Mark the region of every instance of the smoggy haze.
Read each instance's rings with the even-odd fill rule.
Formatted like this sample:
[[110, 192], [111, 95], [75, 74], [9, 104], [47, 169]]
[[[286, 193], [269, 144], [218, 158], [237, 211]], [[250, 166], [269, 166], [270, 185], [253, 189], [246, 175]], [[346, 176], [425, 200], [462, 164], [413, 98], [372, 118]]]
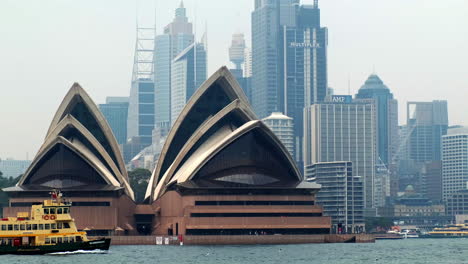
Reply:
[[[104, 102], [106, 96], [129, 96], [135, 40], [136, 1], [47, 0], [41, 1], [1, 0], [0, 8], [0, 158], [26, 159], [26, 153], [32, 158], [42, 142], [50, 122], [62, 99], [73, 82], [79, 82], [98, 104]], [[329, 29], [328, 65], [330, 86], [334, 88], [336, 94], [348, 93], [348, 81], [353, 95], [374, 69], [394, 94], [400, 105], [400, 123], [404, 123], [406, 101], [426, 101], [438, 99], [448, 100], [450, 124], [468, 124], [468, 104], [466, 100], [468, 92], [468, 20], [466, 16], [468, 1], [462, 0], [389, 0], [385, 1], [365, 0], [320, 0], [323, 25]], [[198, 40], [208, 25], [208, 53], [209, 75], [222, 65], [231, 65], [228, 59], [228, 50], [232, 33], [243, 32], [250, 47], [250, 15], [253, 8], [253, 0], [184, 0], [189, 18], [194, 23], [196, 12], [196, 31]], [[156, 0], [157, 29], [160, 34], [163, 26], [170, 22], [179, 0]], [[154, 5], [153, 1], [137, 1], [141, 24], [152, 26]]]

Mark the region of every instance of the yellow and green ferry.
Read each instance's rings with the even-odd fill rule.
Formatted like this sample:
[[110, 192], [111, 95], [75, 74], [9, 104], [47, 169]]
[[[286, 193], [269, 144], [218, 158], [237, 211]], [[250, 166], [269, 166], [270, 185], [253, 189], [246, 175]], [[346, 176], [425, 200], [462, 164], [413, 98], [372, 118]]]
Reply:
[[427, 233], [426, 238], [457, 238], [468, 237], [468, 224], [450, 224], [452, 225], [447, 225], [441, 228], [435, 228], [431, 231]]
[[21, 212], [17, 213], [17, 217], [9, 217], [0, 219], [0, 254], [41, 254], [82, 250], [108, 250], [110, 245], [110, 239], [106, 238], [94, 240], [89, 240], [85, 232], [81, 232], [77, 230], [74, 220], [70, 214], [71, 206], [71, 202], [63, 200], [61, 193], [53, 191], [51, 200], [45, 200], [41, 205], [33, 205], [30, 213], [26, 212]]

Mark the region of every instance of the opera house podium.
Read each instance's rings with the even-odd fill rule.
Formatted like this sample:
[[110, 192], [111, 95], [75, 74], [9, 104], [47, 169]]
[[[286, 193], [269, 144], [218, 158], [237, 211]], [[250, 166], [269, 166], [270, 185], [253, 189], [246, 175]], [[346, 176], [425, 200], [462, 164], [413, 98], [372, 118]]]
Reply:
[[242, 90], [235, 79], [226, 67], [222, 67], [200, 86], [189, 100], [172, 126], [163, 147], [156, 166], [149, 181], [144, 204], [136, 204], [119, 147], [111, 129], [93, 101], [78, 84], [74, 84], [65, 97], [54, 117], [44, 141], [32, 163], [16, 186], [4, 189], [10, 197], [10, 207], [4, 209], [4, 216], [12, 216], [47, 198], [51, 189], [60, 189], [73, 204], [72, 214], [80, 230], [87, 230], [92, 235], [113, 235], [115, 230], [123, 231], [123, 235], [137, 235], [138, 218], [148, 222], [148, 234], [160, 236], [207, 236], [298, 234], [330, 234], [331, 218], [322, 215], [322, 208], [315, 204], [315, 196], [321, 186], [315, 183], [305, 182], [295, 162], [285, 147], [269, 128], [255, 116]]

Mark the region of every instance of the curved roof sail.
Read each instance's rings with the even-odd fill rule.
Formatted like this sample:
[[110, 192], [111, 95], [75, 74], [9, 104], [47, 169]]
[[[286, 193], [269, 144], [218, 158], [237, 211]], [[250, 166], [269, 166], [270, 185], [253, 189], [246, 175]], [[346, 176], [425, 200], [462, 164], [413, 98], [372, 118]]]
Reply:
[[248, 105], [248, 100], [234, 77], [226, 67], [222, 67], [217, 71], [206, 81], [200, 86], [190, 99], [182, 111], [171, 129], [161, 152], [157, 165], [153, 173], [148, 186], [147, 198], [153, 194], [154, 189], [176, 158], [181, 150], [198, 128], [210, 118], [215, 115], [224, 108], [237, 99]]
[[134, 194], [128, 182], [128, 175], [116, 140], [107, 122], [95, 104], [79, 84], [74, 83], [62, 102], [51, 123], [44, 142], [26, 173], [25, 172], [16, 186], [42, 185], [40, 186], [62, 188], [86, 185], [110, 185], [114, 188], [123, 188], [130, 198], [134, 199]]
[[68, 115], [72, 116], [80, 122], [102, 145], [118, 167], [122, 175], [126, 178], [128, 178], [124, 162], [117, 143], [112, 131], [105, 118], [99, 110], [97, 106], [86, 92], [78, 83], [74, 83], [69, 91], [64, 98], [57, 111], [52, 121], [47, 133], [46, 138], [49, 136], [60, 121]]

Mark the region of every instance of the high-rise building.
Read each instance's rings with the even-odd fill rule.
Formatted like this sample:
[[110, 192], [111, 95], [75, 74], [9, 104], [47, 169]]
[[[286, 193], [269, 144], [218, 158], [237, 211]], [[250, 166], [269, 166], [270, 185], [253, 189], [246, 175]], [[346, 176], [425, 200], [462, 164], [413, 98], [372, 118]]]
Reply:
[[118, 143], [120, 145], [125, 143], [127, 139], [127, 121], [128, 115], [129, 97], [106, 97], [106, 104], [99, 104], [99, 108], [109, 124]]
[[156, 88], [155, 93], [155, 122], [157, 127], [169, 127], [171, 119], [171, 72], [172, 60], [190, 45], [194, 42], [193, 26], [188, 20], [183, 2], [181, 2], [179, 7], [176, 10], [174, 20], [164, 28], [164, 34], [156, 36], [154, 52], [154, 76]]
[[244, 51], [244, 63], [243, 76], [247, 78], [251, 78], [252, 76], [252, 53], [250, 48], [245, 48]]
[[177, 120], [182, 109], [198, 87], [206, 80], [207, 74], [207, 57], [205, 45], [201, 43], [193, 43], [183, 51], [175, 58], [173, 59], [171, 69], [171, 125]]
[[261, 120], [275, 133], [275, 134], [281, 141], [288, 151], [289, 151], [290, 155], [294, 157], [294, 122], [292, 118], [284, 115], [279, 112], [273, 112], [271, 115]]
[[304, 109], [304, 162], [305, 166], [323, 162], [344, 161], [351, 161], [353, 165], [353, 175], [362, 177], [364, 183], [365, 203], [365, 207], [369, 209], [374, 207], [374, 179], [376, 171], [377, 147], [377, 134], [376, 111], [374, 103], [360, 100], [350, 101], [351, 98], [346, 96], [333, 96], [330, 102], [325, 102], [311, 105]]
[[339, 161], [335, 162], [324, 162], [305, 166], [305, 175], [306, 181], [315, 182], [321, 185], [321, 188], [317, 195], [317, 204], [323, 206], [324, 215], [331, 216], [332, 220], [332, 229], [337, 232], [358, 233], [364, 231], [365, 224], [364, 219], [364, 196], [363, 183], [361, 177], [357, 176], [353, 176], [352, 166], [352, 162], [346, 161]]
[[448, 130], [448, 133], [442, 137], [442, 181], [443, 199], [446, 200], [453, 194], [464, 189], [468, 189], [468, 128], [454, 128]]
[[406, 130], [407, 144], [406, 149], [407, 155], [407, 159], [420, 162], [429, 161], [441, 160], [441, 137], [447, 133], [448, 125], [448, 116], [447, 101], [434, 101], [432, 102], [408, 102], [407, 107], [407, 121]]
[[[314, 6], [306, 5], [300, 5], [300, 0], [257, 0], [252, 15], [252, 104], [256, 113], [261, 119], [275, 112], [281, 112], [295, 120], [295, 139], [296, 149], [302, 149], [303, 108], [317, 102], [323, 101], [327, 91], [327, 29], [320, 26], [320, 10], [316, 0]], [[300, 165], [303, 159], [301, 152], [297, 152], [296, 160]]]
[[376, 104], [378, 129], [378, 154], [383, 163], [387, 165], [394, 159], [398, 148], [398, 104], [390, 90], [376, 74], [371, 74], [361, 87], [356, 95], [356, 98], [361, 99], [373, 99]]
[[129, 101], [127, 128], [127, 138], [130, 139], [137, 137], [142, 148], [152, 143], [152, 131], [155, 126], [155, 95], [154, 72], [154, 50], [155, 28], [139, 27], [137, 26], [137, 35], [132, 78]]
[[245, 49], [246, 51], [244, 36], [242, 33], [237, 33], [232, 35], [232, 41], [231, 45], [229, 49], [229, 57], [231, 61], [236, 67], [230, 70], [233, 75], [234, 76], [246, 95], [250, 103], [251, 101], [251, 76], [245, 76], [245, 72], [243, 66], [248, 67], [244, 62], [246, 58], [245, 55]]
[[7, 178], [11, 177], [15, 178], [19, 176], [24, 173], [31, 163], [31, 161], [29, 160], [16, 160], [8, 158], [4, 160], [0, 159], [0, 172], [2, 173], [2, 177]]
[[155, 105], [154, 101], [155, 97], [155, 91], [153, 79], [140, 78], [132, 82], [132, 87], [130, 95], [127, 126], [127, 138], [140, 137], [139, 141], [142, 147], [150, 145], [152, 142], [152, 131], [155, 126], [154, 113], [155, 115]]

